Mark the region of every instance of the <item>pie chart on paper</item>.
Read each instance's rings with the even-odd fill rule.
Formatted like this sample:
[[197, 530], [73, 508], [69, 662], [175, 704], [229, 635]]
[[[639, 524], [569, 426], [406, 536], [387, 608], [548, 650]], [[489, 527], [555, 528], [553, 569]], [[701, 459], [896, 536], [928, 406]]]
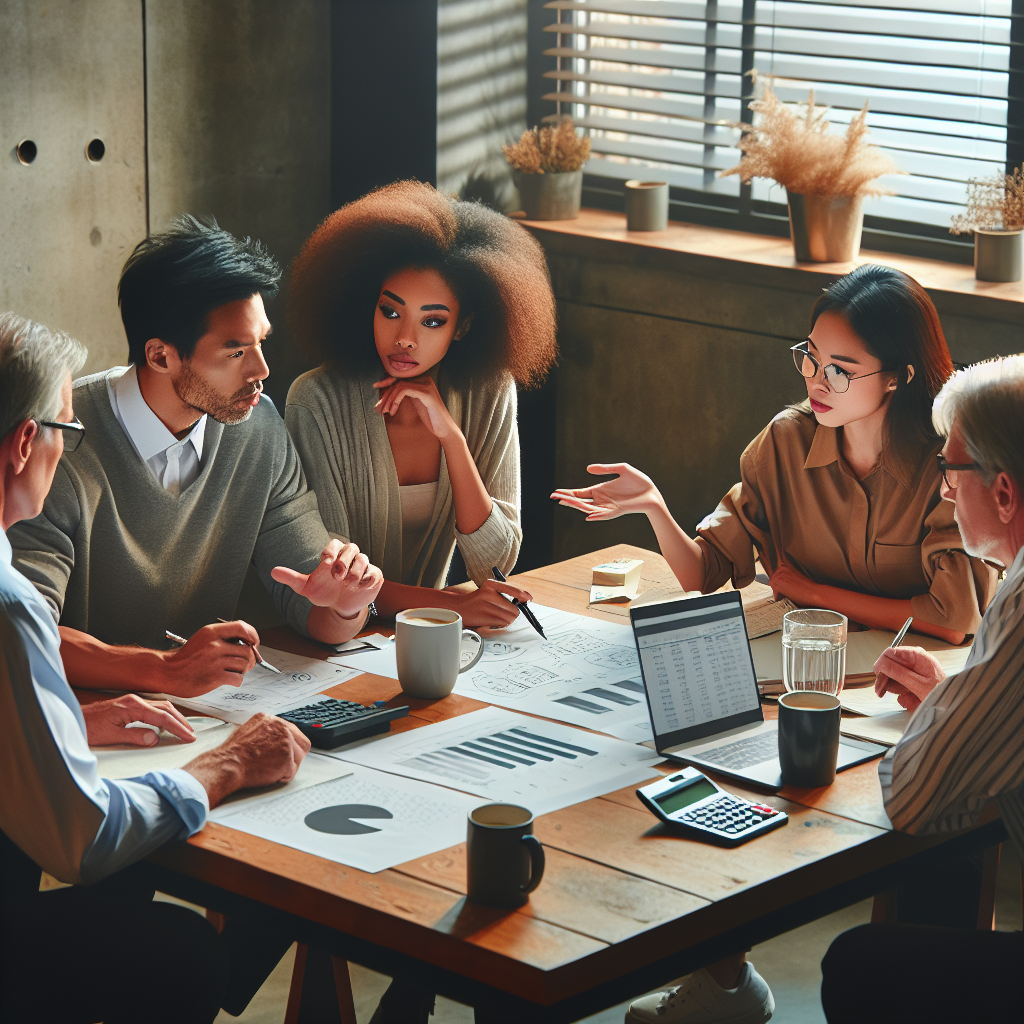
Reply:
[[356, 819], [393, 819], [393, 814], [383, 807], [366, 804], [341, 804], [322, 808], [305, 815], [304, 822], [311, 829], [325, 833], [339, 835], [359, 835], [381, 832], [379, 828], [365, 824]]

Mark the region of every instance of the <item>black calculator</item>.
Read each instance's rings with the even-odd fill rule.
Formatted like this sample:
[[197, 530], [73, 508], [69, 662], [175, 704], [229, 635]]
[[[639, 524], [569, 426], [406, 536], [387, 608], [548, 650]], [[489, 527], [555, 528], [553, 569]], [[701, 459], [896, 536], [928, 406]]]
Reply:
[[280, 713], [278, 716], [294, 724], [310, 739], [312, 746], [322, 749], [330, 749], [390, 730], [390, 721], [408, 715], [409, 706], [388, 707], [381, 701], [369, 706], [350, 701], [327, 698], [322, 701]]
[[736, 846], [785, 824], [789, 820], [786, 814], [766, 804], [754, 803], [730, 794], [695, 768], [689, 767], [680, 772], [637, 790], [637, 796], [654, 814], [667, 824], [677, 827], [690, 838], [699, 839], [726, 846]]

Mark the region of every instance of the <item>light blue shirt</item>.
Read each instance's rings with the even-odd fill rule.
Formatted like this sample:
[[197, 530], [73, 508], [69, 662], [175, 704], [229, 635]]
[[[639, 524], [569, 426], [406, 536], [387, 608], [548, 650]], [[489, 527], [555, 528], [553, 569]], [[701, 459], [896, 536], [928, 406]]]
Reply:
[[4, 532], [0, 531], [0, 678], [0, 713], [4, 733], [0, 749], [0, 828], [44, 870], [65, 882], [92, 883], [142, 858], [166, 842], [185, 838], [203, 828], [209, 809], [207, 792], [195, 777], [181, 769], [151, 772], [139, 778], [115, 781], [99, 777], [97, 761], [88, 746], [84, 719], [78, 702], [68, 684], [60, 656], [60, 637], [48, 606], [25, 577], [12, 567], [12, 548]]

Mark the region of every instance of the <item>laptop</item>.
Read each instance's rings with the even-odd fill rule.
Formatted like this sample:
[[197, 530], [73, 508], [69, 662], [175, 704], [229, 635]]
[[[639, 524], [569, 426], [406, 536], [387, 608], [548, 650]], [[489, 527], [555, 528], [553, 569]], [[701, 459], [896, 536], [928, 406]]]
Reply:
[[[782, 786], [776, 723], [764, 721], [739, 592], [733, 591], [634, 607], [629, 611], [646, 692], [656, 750], [658, 754], [743, 781], [776, 790]], [[887, 747], [841, 736], [837, 772], [883, 755]]]

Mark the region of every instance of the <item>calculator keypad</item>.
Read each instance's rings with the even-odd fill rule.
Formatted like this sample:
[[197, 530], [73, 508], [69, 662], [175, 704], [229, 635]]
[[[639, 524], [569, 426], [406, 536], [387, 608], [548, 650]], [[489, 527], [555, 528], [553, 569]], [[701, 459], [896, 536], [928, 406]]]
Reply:
[[711, 802], [688, 811], [678, 819], [684, 823], [731, 835], [737, 835], [760, 824], [768, 818], [776, 815], [778, 811], [765, 805], [753, 804], [735, 798], [726, 794]]

